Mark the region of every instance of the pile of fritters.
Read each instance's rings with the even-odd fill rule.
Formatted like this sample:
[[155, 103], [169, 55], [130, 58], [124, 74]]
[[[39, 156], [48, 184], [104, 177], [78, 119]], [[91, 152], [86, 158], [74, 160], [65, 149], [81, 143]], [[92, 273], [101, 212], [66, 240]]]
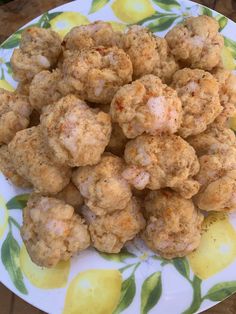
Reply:
[[118, 253], [127, 242], [140, 235], [150, 249], [166, 258], [185, 256], [199, 246], [201, 235], [201, 226], [204, 218], [203, 211], [233, 211], [236, 207], [236, 149], [234, 132], [228, 128], [229, 119], [235, 115], [236, 95], [236, 77], [229, 71], [223, 68], [221, 57], [223, 38], [218, 31], [219, 26], [217, 21], [208, 16], [190, 17], [174, 27], [162, 38], [151, 33], [147, 28], [132, 25], [123, 33], [114, 31], [109, 23], [99, 21], [85, 26], [77, 26], [70, 31], [61, 43], [59, 35], [50, 29], [28, 28], [23, 32], [20, 47], [14, 50], [11, 60], [14, 78], [19, 82], [16, 92], [0, 91], [0, 170], [14, 184], [21, 187], [32, 187], [33, 191], [23, 213], [22, 238], [33, 261], [39, 265], [50, 267], [91, 246], [102, 252]]

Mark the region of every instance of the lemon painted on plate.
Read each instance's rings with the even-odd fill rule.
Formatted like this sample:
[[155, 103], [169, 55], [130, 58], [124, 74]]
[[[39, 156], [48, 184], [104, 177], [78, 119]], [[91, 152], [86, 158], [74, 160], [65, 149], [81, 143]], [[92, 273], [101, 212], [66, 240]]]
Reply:
[[65, 305], [63, 314], [111, 314], [116, 307], [119, 301], [121, 289], [122, 279], [120, 272], [117, 270], [112, 270], [92, 269], [79, 273], [71, 282], [67, 291]]
[[23, 272], [32, 285], [42, 289], [51, 289], [64, 287], [67, 283], [68, 277], [70, 270], [70, 261], [64, 262], [65, 261], [58, 263], [54, 268], [44, 268], [38, 266], [32, 262], [24, 245], [23, 245], [20, 252], [20, 267]]
[[231, 118], [230, 117], [229, 124], [230, 128], [234, 130], [235, 132], [236, 130], [236, 116], [235, 116]]
[[129, 23], [135, 23], [154, 14], [156, 12], [155, 11], [151, 4], [150, 0], [115, 0], [113, 4], [111, 6], [114, 13], [117, 17], [119, 19], [124, 22]]
[[193, 271], [196, 275], [202, 279], [206, 279], [212, 276], [221, 271], [233, 262], [236, 258], [236, 232], [231, 224], [226, 214], [220, 213], [213, 213], [208, 216], [205, 220], [203, 224], [203, 233], [200, 245], [197, 250], [193, 252], [188, 256], [191, 267]]
[[2, 197], [0, 195], [0, 238], [2, 237], [7, 226], [8, 222], [8, 211], [6, 207], [5, 203]]
[[231, 52], [226, 46], [224, 46], [221, 52], [221, 58], [224, 68], [228, 70], [234, 70], [236, 68], [236, 64]]
[[108, 21], [108, 23], [110, 23], [114, 31], [117, 31], [124, 32], [124, 31], [127, 27], [127, 25], [125, 24], [113, 21]]
[[51, 28], [55, 31], [63, 38], [73, 27], [81, 25], [85, 25], [89, 23], [89, 20], [85, 16], [80, 13], [76, 12], [65, 12], [57, 16], [50, 21]]
[[14, 89], [6, 80], [2, 79], [1, 81], [0, 79], [0, 88], [2, 88], [9, 91], [14, 91]]

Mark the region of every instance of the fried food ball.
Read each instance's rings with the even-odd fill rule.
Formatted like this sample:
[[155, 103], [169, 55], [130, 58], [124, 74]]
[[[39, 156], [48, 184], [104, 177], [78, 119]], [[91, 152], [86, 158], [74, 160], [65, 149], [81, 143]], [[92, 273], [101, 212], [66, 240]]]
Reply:
[[31, 183], [34, 187], [35, 191], [39, 191], [43, 194], [55, 194], [62, 190], [70, 181], [71, 172], [70, 168], [66, 166], [58, 165], [49, 155], [46, 149], [46, 144], [42, 137], [40, 127], [33, 127], [18, 132], [8, 146], [10, 154], [12, 158], [12, 163], [18, 174]]
[[118, 123], [112, 123], [112, 130], [110, 140], [106, 148], [106, 151], [108, 151], [114, 154], [119, 156], [123, 156], [125, 146], [128, 140], [126, 136], [124, 134], [121, 128]]
[[166, 187], [169, 187], [176, 191], [185, 198], [190, 198], [199, 191], [199, 183], [192, 178], [199, 170], [199, 163], [194, 150], [189, 144], [180, 137], [175, 135], [158, 135], [154, 136], [146, 135], [142, 135], [128, 142], [125, 149], [124, 156], [125, 160], [128, 165], [126, 169], [123, 173], [123, 177], [132, 185], [137, 189], [141, 190], [145, 188], [154, 190]]
[[201, 185], [200, 191], [194, 198], [196, 205], [201, 209], [207, 211], [234, 211], [236, 207], [236, 147], [231, 145], [228, 150], [223, 153], [221, 153], [210, 155], [204, 155], [199, 158], [200, 166], [200, 172], [196, 175], [196, 180], [198, 180]]
[[173, 77], [172, 86], [176, 91], [182, 103], [183, 113], [183, 118], [181, 126], [178, 132], [181, 136], [185, 138], [189, 136], [198, 134], [204, 131], [215, 119], [221, 112], [223, 108], [220, 103], [219, 94], [219, 84], [210, 73], [202, 70], [185, 68], [176, 72]]
[[159, 61], [156, 63], [152, 73], [153, 74], [157, 76], [161, 79], [163, 83], [169, 84], [172, 80], [172, 78], [175, 72], [179, 69], [179, 65], [178, 64], [175, 60], [174, 56], [172, 55], [165, 38], [157, 37], [156, 38], [156, 50], [158, 51], [159, 57]]
[[4, 143], [6, 144], [10, 142], [15, 135], [17, 131], [27, 128], [29, 121], [29, 117], [32, 111], [32, 110], [27, 97], [16, 93], [10, 92], [6, 90], [0, 88], [0, 145]]
[[211, 70], [219, 64], [221, 60], [221, 51], [224, 45], [224, 41], [222, 35], [218, 33], [219, 25], [217, 21], [214, 18], [204, 15], [200, 16], [187, 18], [184, 22], [175, 26], [167, 33], [165, 37], [173, 55], [175, 56], [175, 59], [183, 63], [187, 67], [203, 69], [208, 71]]
[[23, 225], [21, 229], [21, 234], [29, 254], [33, 262], [42, 267], [53, 267], [60, 261], [65, 261], [69, 259], [78, 252], [87, 248], [90, 244], [90, 238], [87, 227], [83, 220], [80, 216], [74, 213], [74, 208], [63, 201], [52, 197], [44, 197], [39, 194], [32, 194], [28, 201], [27, 205], [23, 211]]
[[111, 132], [111, 125], [110, 116], [104, 112], [89, 108], [87, 104], [73, 95], [69, 95], [62, 98], [56, 103], [45, 107], [41, 116], [41, 124], [45, 140], [48, 144], [55, 158], [59, 163], [68, 165], [72, 167], [79, 166], [92, 165], [98, 163], [109, 141]]
[[80, 192], [72, 182], [70, 182], [66, 187], [55, 196], [56, 198], [64, 201], [65, 203], [71, 205], [78, 213], [78, 211], [83, 204], [84, 202], [84, 200]]
[[98, 47], [87, 50], [83, 50], [80, 52], [69, 53], [65, 54], [65, 58], [62, 67], [63, 78], [59, 85], [61, 92], [65, 95], [71, 93], [76, 94], [81, 98], [94, 103], [110, 103], [114, 95], [120, 86], [130, 82], [132, 79], [132, 64], [128, 55], [122, 50], [115, 47], [110, 48]]
[[133, 75], [134, 79], [140, 78], [144, 75], [152, 73], [155, 66], [159, 61], [159, 56], [156, 50], [156, 40], [154, 35], [146, 28], [136, 25], [130, 27], [123, 37], [123, 48], [125, 52], [129, 55], [132, 62], [133, 68]]
[[207, 154], [213, 154], [221, 152], [222, 153], [226, 152], [228, 150], [229, 146], [235, 145], [236, 138], [234, 133], [231, 129], [223, 127], [218, 127], [220, 126], [213, 124], [215, 125], [212, 125], [208, 128], [202, 133], [197, 135], [188, 137], [187, 142], [192, 146], [193, 146], [198, 156], [201, 156]]
[[175, 133], [180, 126], [182, 117], [182, 109], [181, 102], [174, 90], [161, 82], [159, 78], [153, 75], [147, 75], [142, 78], [120, 88], [113, 98], [110, 109], [111, 116], [113, 121], [119, 124], [127, 138], [134, 138], [145, 132], [153, 135], [164, 132], [171, 133]]
[[236, 115], [236, 76], [230, 71], [223, 69], [217, 69], [213, 74], [219, 84], [219, 92], [220, 102], [223, 108], [223, 110], [220, 115], [216, 118], [215, 123], [223, 126], [228, 124], [229, 118], [230, 118]]
[[75, 184], [85, 199], [85, 203], [90, 209], [93, 212], [97, 215], [103, 215], [110, 214], [115, 211], [124, 209], [126, 207], [132, 196], [130, 187], [126, 180], [121, 175], [125, 167], [124, 161], [120, 158], [114, 155], [108, 153], [103, 155], [100, 161], [97, 165], [78, 168], [73, 174], [72, 179]]
[[15, 185], [22, 188], [26, 188], [31, 186], [31, 184], [17, 173], [15, 168], [12, 162], [12, 159], [8, 149], [8, 146], [6, 145], [2, 145], [0, 148], [0, 170], [7, 179], [8, 179]]
[[88, 222], [92, 245], [97, 249], [102, 252], [111, 253], [119, 253], [120, 251], [127, 241], [132, 240], [145, 226], [145, 221], [142, 215], [140, 205], [137, 200], [133, 197], [129, 202], [125, 209], [103, 216], [98, 216], [94, 215], [94, 213], [90, 211], [88, 207], [84, 208], [83, 213], [87, 222]]
[[43, 70], [48, 69], [56, 65], [59, 56], [61, 52], [61, 40], [59, 35], [55, 32], [51, 30], [37, 27], [28, 27], [22, 34], [19, 48], [15, 49], [11, 58], [11, 64], [13, 72], [13, 77], [18, 81], [31, 81], [34, 76], [38, 73]]
[[59, 100], [62, 96], [62, 95], [59, 90], [58, 85], [59, 81], [63, 78], [62, 77], [60, 70], [57, 69], [51, 72], [47, 70], [42, 71], [35, 75], [30, 85], [29, 92], [29, 99], [32, 107], [38, 111], [39, 112], [41, 112], [43, 107], [53, 103]]
[[152, 73], [158, 76], [163, 82], [168, 83], [170, 80], [173, 74], [178, 68], [178, 66], [174, 58], [171, 54], [165, 39], [158, 37], [151, 33], [149, 29], [143, 27], [141, 26], [135, 25], [130, 27], [129, 27], [127, 32], [123, 36], [123, 45], [122, 47], [130, 57], [133, 65], [133, 75], [135, 79], [139, 78], [147, 74], [151, 74]]
[[[112, 122], [112, 130], [110, 140], [106, 148], [106, 151], [121, 157], [123, 157], [125, 146], [128, 140], [126, 136], [124, 134], [119, 124], [114, 122], [113, 124]], [[101, 110], [109, 114], [110, 110], [110, 104], [100, 104], [99, 106], [100, 110]]]
[[111, 24], [106, 22], [101, 21], [97, 21], [86, 25], [77, 26], [71, 29], [69, 33], [65, 37], [63, 41], [63, 45], [65, 49], [72, 50], [79, 50], [92, 48], [96, 47], [101, 46], [107, 47], [118, 46], [121, 39], [121, 32], [115, 32], [112, 28]]
[[145, 229], [142, 234], [143, 239], [149, 248], [163, 257], [168, 259], [185, 256], [198, 247], [200, 243], [201, 233], [201, 227], [203, 220], [203, 216], [194, 206], [192, 200], [187, 200], [178, 195], [177, 193], [170, 190], [165, 189], [163, 190], [149, 192], [145, 200], [145, 207], [147, 219], [147, 224]]

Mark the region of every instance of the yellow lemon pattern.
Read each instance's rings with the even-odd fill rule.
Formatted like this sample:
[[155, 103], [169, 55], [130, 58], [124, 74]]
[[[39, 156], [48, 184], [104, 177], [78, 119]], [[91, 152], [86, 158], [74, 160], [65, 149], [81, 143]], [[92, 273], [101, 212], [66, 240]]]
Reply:
[[0, 79], [0, 88], [2, 88], [9, 91], [14, 91], [14, 89], [6, 80], [2, 79], [1, 81]]
[[69, 273], [70, 269], [70, 261], [65, 262], [61, 262], [53, 268], [43, 268], [38, 266], [32, 262], [30, 258], [24, 245], [23, 245], [20, 252], [20, 267], [24, 274], [31, 283], [35, 286], [42, 289], [51, 289], [64, 287], [67, 283]]
[[109, 21], [109, 22], [111, 25], [114, 31], [117, 31], [124, 32], [125, 28], [126, 30], [127, 25], [125, 24], [113, 21]]
[[228, 70], [234, 70], [236, 66], [235, 61], [230, 50], [225, 46], [224, 46], [221, 52], [221, 58], [224, 68]]
[[113, 4], [111, 6], [115, 15], [122, 21], [128, 23], [135, 23], [152, 15], [156, 12], [155, 11], [150, 1], [148, 0], [115, 0]]
[[215, 213], [209, 215], [205, 220], [203, 224], [203, 233], [201, 241], [199, 248], [188, 256], [191, 267], [193, 271], [198, 277], [202, 279], [206, 279], [221, 271], [235, 260], [236, 256], [236, 232], [233, 227], [230, 223], [228, 218], [226, 214], [220, 213]]
[[230, 127], [230, 128], [234, 130], [235, 132], [236, 130], [236, 117], [232, 117], [231, 119], [230, 117], [230, 123], [229, 121]]
[[8, 221], [8, 213], [7, 209], [5, 205], [5, 203], [2, 197], [0, 195], [0, 237], [1, 239], [3, 235], [7, 225]]
[[89, 20], [83, 15], [77, 12], [64, 12], [51, 20], [50, 23], [52, 29], [60, 34], [61, 38], [63, 38], [73, 27], [81, 25], [85, 25], [89, 23]]
[[122, 278], [120, 272], [117, 270], [102, 270], [95, 269], [91, 270], [88, 270], [80, 273], [73, 279], [68, 288], [66, 298], [64, 310], [63, 314], [111, 314], [116, 307], [119, 301], [121, 288]]

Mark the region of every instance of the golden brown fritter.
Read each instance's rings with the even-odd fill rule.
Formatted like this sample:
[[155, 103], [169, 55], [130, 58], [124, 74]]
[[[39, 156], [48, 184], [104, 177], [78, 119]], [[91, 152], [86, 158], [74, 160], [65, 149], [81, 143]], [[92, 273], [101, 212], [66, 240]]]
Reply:
[[113, 121], [119, 124], [127, 138], [134, 138], [145, 132], [152, 135], [165, 132], [170, 133], [175, 133], [180, 126], [182, 118], [182, 109], [181, 102], [174, 90], [161, 82], [159, 78], [153, 75], [147, 75], [142, 77], [142, 78], [120, 88], [112, 100], [110, 111]]
[[51, 72], [47, 70], [42, 71], [35, 75], [30, 85], [29, 92], [29, 99], [32, 107], [38, 111], [39, 112], [41, 112], [42, 108], [59, 100], [62, 96], [62, 95], [59, 90], [58, 85], [59, 81], [63, 78], [62, 77], [60, 70], [57, 69]]
[[200, 166], [200, 172], [196, 175], [196, 180], [198, 180], [201, 185], [200, 191], [194, 198], [196, 205], [201, 209], [208, 211], [234, 211], [236, 208], [236, 149], [235, 145], [230, 147], [225, 151], [210, 155], [204, 155], [199, 158]]
[[169, 83], [173, 74], [178, 68], [178, 66], [168, 47], [166, 40], [163, 38], [158, 37], [151, 33], [149, 29], [137, 25], [135, 25], [128, 28], [127, 32], [123, 36], [122, 47], [130, 57], [133, 65], [133, 75], [135, 79], [142, 77], [144, 75], [152, 73], [156, 75], [165, 83]]
[[11, 64], [13, 72], [13, 77], [18, 81], [30, 81], [38, 73], [43, 70], [48, 69], [56, 65], [59, 56], [61, 52], [61, 40], [59, 35], [55, 32], [49, 29], [45, 29], [37, 27], [28, 27], [22, 34], [19, 48], [15, 49], [11, 58]]
[[179, 66], [171, 52], [165, 38], [157, 37], [156, 35], [156, 51], [158, 51], [159, 57], [159, 61], [156, 63], [152, 73], [153, 74], [157, 76], [161, 79], [163, 83], [169, 84], [172, 80], [172, 78], [174, 74], [179, 68]]
[[119, 46], [119, 42], [121, 37], [121, 32], [115, 32], [110, 24], [106, 22], [101, 21], [97, 21], [86, 25], [77, 26], [71, 29], [69, 33], [65, 37], [63, 41], [63, 45], [65, 49], [74, 50], [79, 50], [97, 47], [102, 46], [106, 47]]
[[48, 197], [44, 197], [39, 194], [32, 194], [26, 206], [23, 211], [23, 225], [21, 229], [21, 234], [29, 254], [33, 262], [42, 267], [53, 267], [60, 261], [67, 260], [77, 253], [87, 248], [90, 244], [90, 238], [87, 227], [83, 220], [80, 216], [74, 213], [74, 208], [63, 201], [55, 198]]
[[8, 146], [6, 145], [2, 145], [0, 148], [0, 170], [4, 175], [7, 179], [8, 179], [15, 185], [22, 188], [26, 188], [31, 186], [31, 184], [17, 173], [15, 168], [12, 162], [11, 154], [9, 153]]
[[173, 77], [172, 86], [176, 91], [182, 103], [183, 114], [183, 118], [181, 126], [178, 132], [181, 136], [185, 138], [189, 136], [198, 134], [204, 131], [215, 119], [221, 112], [223, 108], [220, 103], [219, 94], [219, 84], [210, 73], [202, 70], [185, 68], [176, 72]]
[[185, 256], [197, 248], [200, 243], [201, 233], [201, 227], [203, 220], [203, 216], [194, 206], [192, 200], [187, 200], [178, 195], [177, 193], [166, 189], [162, 190], [149, 192], [145, 200], [145, 206], [147, 221], [146, 228], [142, 234], [143, 239], [150, 249], [168, 259]]
[[166, 187], [169, 187], [178, 192], [185, 198], [191, 198], [199, 190], [199, 183], [192, 178], [199, 170], [199, 163], [194, 150], [189, 144], [180, 137], [175, 135], [160, 135], [158, 136], [142, 135], [128, 142], [126, 146], [124, 156], [125, 160], [128, 165], [126, 169], [123, 173], [123, 177], [135, 187], [140, 190], [147, 188], [154, 190]]
[[187, 141], [188, 141], [191, 146], [193, 146], [198, 156], [201, 156], [207, 154], [213, 154], [221, 152], [222, 153], [226, 151], [229, 147], [230, 146], [235, 145], [235, 140], [236, 140], [234, 132], [231, 129], [219, 126], [214, 124], [207, 128], [203, 133], [193, 136], [188, 137]]
[[130, 27], [123, 37], [123, 48], [125, 52], [129, 55], [132, 62], [133, 68], [133, 75], [134, 79], [140, 78], [144, 75], [152, 73], [155, 66], [159, 61], [159, 56], [156, 50], [156, 43], [155, 36], [146, 28], [136, 25]]
[[111, 123], [109, 115], [96, 109], [92, 109], [83, 101], [77, 98], [73, 95], [69, 95], [62, 98], [56, 103], [45, 107], [41, 116], [41, 124], [45, 140], [48, 144], [55, 158], [59, 163], [68, 165], [72, 167], [79, 166], [92, 165], [98, 163], [109, 141], [111, 132]]
[[66, 204], [70, 205], [78, 212], [80, 208], [84, 202], [84, 200], [80, 192], [72, 182], [70, 182], [66, 187], [55, 196], [56, 198], [61, 200], [65, 202]]
[[145, 226], [145, 221], [142, 215], [139, 204], [135, 198], [132, 198], [125, 209], [112, 213], [112, 214], [99, 217], [94, 215], [87, 207], [84, 208], [83, 213], [87, 222], [88, 222], [92, 245], [97, 249], [102, 252], [111, 253], [116, 253], [120, 252], [120, 251], [127, 241], [132, 240]]
[[211, 70], [219, 64], [221, 59], [221, 50], [224, 44], [223, 36], [218, 33], [219, 25], [217, 21], [214, 18], [204, 15], [200, 16], [187, 18], [184, 22], [175, 26], [167, 33], [165, 37], [173, 55], [175, 56], [176, 60], [180, 61], [186, 66], [193, 68], [197, 68], [205, 70]]
[[67, 166], [60, 166], [53, 160], [52, 160], [47, 151], [45, 142], [42, 137], [40, 127], [33, 127], [18, 132], [8, 146], [12, 159], [13, 164], [18, 174], [31, 183], [34, 187], [35, 191], [39, 191], [43, 194], [55, 194], [62, 190], [70, 181], [71, 171]]
[[28, 126], [29, 122], [29, 117], [32, 111], [31, 107], [28, 100], [28, 97], [11, 92], [0, 88], [0, 145], [4, 143], [6, 144], [10, 142], [15, 135], [17, 131], [24, 129]]
[[132, 195], [130, 186], [127, 182], [121, 175], [125, 167], [124, 161], [120, 158], [114, 155], [108, 153], [103, 155], [100, 161], [97, 165], [93, 166], [80, 167], [73, 173], [72, 180], [79, 190], [85, 199], [85, 203], [90, 209], [93, 212], [97, 215], [104, 215], [109, 214], [117, 210], [121, 210], [125, 208], [130, 200]]
[[[123, 157], [125, 146], [128, 140], [127, 138], [124, 134], [121, 128], [118, 123], [113, 122], [112, 125], [112, 130], [110, 140], [107, 146], [106, 147], [106, 151], [121, 157]], [[110, 110], [110, 104], [99, 104], [99, 109], [109, 114]]]
[[99, 47], [86, 50], [65, 53], [65, 58], [62, 67], [62, 71], [63, 79], [59, 85], [61, 92], [65, 95], [72, 93], [76, 94], [81, 98], [94, 103], [110, 103], [114, 95], [120, 86], [130, 82], [132, 79], [132, 64], [128, 55], [123, 50], [116, 47], [107, 48], [103, 47]]
[[230, 71], [222, 69], [217, 69], [213, 74], [219, 84], [219, 90], [220, 102], [223, 108], [223, 110], [220, 115], [216, 118], [215, 123], [223, 126], [228, 125], [229, 119], [231, 117], [236, 116], [236, 76]]

